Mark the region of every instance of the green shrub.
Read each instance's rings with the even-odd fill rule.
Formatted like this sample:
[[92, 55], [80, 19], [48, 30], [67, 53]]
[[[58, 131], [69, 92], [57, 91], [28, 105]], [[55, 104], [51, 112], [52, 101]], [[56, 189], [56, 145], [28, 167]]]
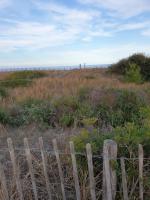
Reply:
[[69, 127], [73, 125], [74, 123], [74, 117], [72, 115], [68, 114], [69, 115], [65, 114], [60, 118], [59, 122], [61, 126], [65, 127]]
[[81, 119], [85, 118], [89, 118], [94, 117], [94, 111], [91, 105], [90, 104], [85, 102], [86, 103], [79, 103], [78, 108], [77, 108], [75, 113], [74, 114], [76, 117], [80, 119], [81, 117]]
[[32, 83], [32, 79], [37, 78], [43, 77], [47, 76], [47, 74], [41, 71], [20, 71], [18, 72], [14, 72], [9, 74], [6, 78], [7, 79], [5, 79], [0, 82], [0, 86], [7, 87], [12, 87], [10, 88], [19, 87], [24, 87], [30, 85]]
[[125, 77], [125, 81], [127, 82], [142, 83], [142, 78], [140, 70], [140, 68], [137, 64], [131, 63], [133, 64], [129, 64], [129, 68], [127, 70], [126, 68]]
[[145, 106], [145, 102], [143, 98], [142, 98], [135, 92], [130, 91], [126, 90], [121, 92], [117, 99], [116, 104], [114, 108], [114, 110], [120, 110], [120, 113], [121, 111], [123, 116], [124, 122], [124, 123], [128, 122], [132, 122], [139, 123], [140, 121], [140, 108], [144, 106]]
[[90, 88], [86, 87], [81, 87], [79, 90], [77, 95], [80, 102], [83, 102], [84, 100], [84, 102], [88, 100], [89, 95], [90, 91]]
[[94, 117], [90, 118], [84, 118], [82, 121], [82, 123], [85, 124], [83, 125], [87, 127], [90, 126], [94, 126], [97, 122], [98, 119]]
[[5, 124], [7, 124], [11, 126], [17, 127], [28, 124], [35, 123], [40, 127], [47, 127], [51, 126], [54, 127], [57, 121], [58, 121], [56, 117], [54, 109], [49, 102], [45, 102], [38, 100], [34, 100], [30, 99], [26, 101], [19, 105], [13, 105], [13, 106], [9, 108], [9, 110], [0, 109], [0, 123]]
[[53, 120], [55, 116], [55, 114], [54, 109], [50, 103], [46, 101], [42, 101], [33, 99], [30, 99], [25, 102], [24, 103], [22, 107], [23, 110], [26, 123], [31, 123], [33, 122], [38, 123], [42, 125], [48, 126], [52, 126], [54, 125], [53, 122], [54, 122]]
[[15, 88], [16, 87], [24, 87], [29, 85], [33, 82], [31, 80], [23, 79], [25, 80], [21, 79], [9, 79], [11, 80], [8, 79], [6, 80], [4, 80], [0, 82], [0, 86], [5, 87]]
[[16, 72], [10, 73], [7, 78], [8, 80], [21, 79], [28, 79], [41, 78], [47, 76], [47, 74], [45, 72], [41, 71], [18, 71]]
[[5, 109], [1, 108], [0, 109], [0, 123], [3, 124], [7, 124], [10, 120], [9, 115]]
[[79, 135], [73, 137], [72, 140], [74, 141], [77, 152], [81, 152], [85, 151], [85, 147], [88, 142], [92, 145], [93, 152], [96, 154], [102, 153], [103, 145], [104, 140], [109, 139], [111, 139], [117, 142], [118, 146], [118, 152], [119, 156], [128, 156], [126, 157], [133, 156], [131, 157], [137, 156], [136, 153], [137, 155], [138, 144], [143, 144], [145, 151], [146, 155], [149, 155], [150, 151], [150, 127], [145, 124], [144, 126], [140, 127], [136, 125], [133, 123], [126, 123], [125, 126], [119, 126], [113, 129], [111, 132], [108, 133], [98, 132], [95, 128], [92, 133], [84, 129]]
[[4, 98], [8, 96], [8, 94], [5, 88], [1, 87], [0, 88], [0, 99]]
[[98, 105], [95, 111], [96, 115], [96, 116], [98, 119], [98, 123], [99, 127], [105, 126], [106, 127], [110, 126], [114, 127], [121, 126], [128, 122], [133, 122], [136, 124], [142, 123], [141, 122], [141, 118], [142, 116], [140, 111], [141, 107], [144, 107], [145, 105], [145, 101], [136, 93], [131, 91], [125, 90], [120, 90], [122, 91], [118, 91], [118, 94], [114, 103], [115, 104], [110, 106], [108, 105], [102, 104]]
[[70, 97], [62, 97], [54, 101], [53, 103], [60, 115], [60, 113], [76, 112], [75, 111], [75, 109], [76, 111], [79, 105], [79, 102], [77, 98], [73, 96], [68, 96]]
[[92, 131], [94, 132], [89, 132], [88, 130], [84, 129], [83, 129], [80, 134], [72, 137], [72, 141], [74, 142], [75, 146], [77, 152], [82, 152], [86, 150], [85, 147], [87, 143], [90, 143], [92, 145], [92, 149], [94, 153], [97, 152], [99, 152], [101, 150], [103, 143], [103, 135], [100, 135], [95, 128], [95, 130]]
[[28, 120], [26, 116], [22, 107], [14, 105], [15, 106], [12, 106], [8, 112], [9, 114], [9, 121], [6, 123], [13, 127], [18, 127], [23, 125], [26, 124], [27, 120]]
[[144, 79], [145, 80], [150, 80], [150, 57], [143, 55], [145, 54], [139, 53], [138, 54], [134, 54], [131, 56], [125, 59], [120, 60], [119, 62], [110, 66], [109, 71], [112, 72], [119, 74], [125, 75], [126, 71], [129, 67], [131, 62], [132, 63], [135, 64], [140, 67], [140, 71], [142, 76]]

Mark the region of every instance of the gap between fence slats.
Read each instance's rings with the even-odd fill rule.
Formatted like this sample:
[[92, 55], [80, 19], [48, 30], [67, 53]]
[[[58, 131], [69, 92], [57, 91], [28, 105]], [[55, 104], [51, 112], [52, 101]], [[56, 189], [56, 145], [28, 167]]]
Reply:
[[9, 194], [7, 188], [6, 176], [5, 175], [2, 164], [0, 162], [0, 178], [1, 184], [4, 190], [5, 199], [8, 200], [9, 200]]
[[20, 173], [19, 166], [17, 166], [16, 160], [15, 153], [12, 140], [13, 139], [9, 138], [7, 140], [9, 150], [10, 156], [12, 162], [13, 172], [17, 188], [19, 197], [20, 200], [21, 200], [25, 199], [23, 198], [23, 194], [21, 184], [22, 186], [20, 179]]
[[41, 152], [42, 162], [44, 174], [46, 185], [47, 190], [48, 194], [49, 200], [52, 200], [51, 191], [51, 187], [49, 181], [47, 169], [47, 161], [46, 156], [44, 152], [44, 149], [43, 140], [41, 136], [39, 139], [40, 150]]
[[119, 160], [121, 160], [121, 165], [122, 179], [123, 194], [123, 196], [124, 200], [129, 200], [128, 194], [127, 183], [126, 175], [125, 164], [124, 158], [123, 157]]
[[66, 200], [65, 188], [64, 185], [64, 178], [62, 169], [59, 155], [57, 143], [56, 139], [53, 139], [53, 146], [55, 154], [58, 167], [61, 184], [61, 188], [63, 197], [63, 200]]
[[138, 152], [139, 154], [139, 194], [140, 200], [143, 200], [143, 156], [144, 158], [143, 148], [141, 144], [139, 144]]
[[31, 154], [27, 138], [24, 138], [24, 140], [25, 152], [28, 164], [30, 176], [31, 176], [31, 180], [33, 189], [34, 196], [36, 200], [38, 200], [38, 196], [37, 191], [36, 184], [35, 180], [33, 167], [32, 162]]
[[76, 196], [77, 200], [80, 200], [81, 198], [80, 192], [80, 188], [78, 174], [77, 166], [75, 154], [74, 144], [71, 140], [70, 145], [70, 149], [72, 162], [73, 168], [73, 175], [75, 183]]

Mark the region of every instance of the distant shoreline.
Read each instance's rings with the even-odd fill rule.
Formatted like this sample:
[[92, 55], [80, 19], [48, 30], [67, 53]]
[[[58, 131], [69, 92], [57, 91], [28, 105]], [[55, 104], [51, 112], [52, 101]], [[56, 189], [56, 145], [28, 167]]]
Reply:
[[81, 65], [81, 68], [80, 65], [76, 66], [78, 65], [74, 66], [25, 66], [27, 67], [23, 66], [1, 66], [0, 68], [0, 72], [4, 72], [19, 71], [34, 70], [70, 70], [77, 69], [92, 68], [101, 68], [105, 67], [104, 68], [109, 66], [111, 64], [98, 64], [94, 65]]

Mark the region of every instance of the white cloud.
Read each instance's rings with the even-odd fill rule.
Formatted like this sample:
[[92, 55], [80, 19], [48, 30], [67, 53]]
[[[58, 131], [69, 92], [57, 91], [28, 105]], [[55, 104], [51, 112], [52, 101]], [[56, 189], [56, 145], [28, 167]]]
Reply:
[[48, 3], [48, 4], [36, 2], [37, 7], [42, 10], [48, 11], [48, 13], [52, 15], [55, 23], [59, 25], [60, 23], [60, 25], [69, 29], [73, 29], [77, 31], [79, 33], [83, 35], [83, 38], [82, 36], [81, 40], [86, 41], [90, 41], [95, 37], [110, 37], [111, 35], [111, 31], [107, 30], [104, 29], [109, 27], [111, 27], [113, 23], [109, 21], [106, 21], [102, 16], [101, 12], [96, 9], [84, 9], [69, 8], [65, 6], [57, 4], [58, 3]]
[[[149, 52], [150, 46], [150, 45], [138, 45], [134, 43], [132, 44], [127, 44], [112, 46], [108, 46], [100, 48], [90, 49], [84, 50], [70, 51], [60, 52], [57, 54], [58, 60], [63, 61], [61, 62], [66, 64], [70, 65], [73, 63], [77, 64], [81, 63], [92, 64], [102, 64], [106, 63], [107, 64], [111, 63], [116, 62], [124, 57], [126, 57], [134, 53], [141, 52]], [[65, 59], [69, 57], [69, 60]]]
[[132, 30], [138, 30], [139, 28], [139, 30], [150, 26], [150, 21], [145, 21], [143, 22], [138, 22], [130, 23], [132, 22], [124, 24], [123, 24], [118, 27], [117, 31], [121, 31]]
[[[110, 19], [103, 17], [101, 12], [94, 9], [88, 8], [83, 9], [71, 8], [59, 4], [53, 3], [40, 3], [34, 0], [35, 6], [37, 7], [33, 9], [38, 9], [46, 14], [47, 18], [46, 22], [30, 21], [19, 21], [11, 19], [3, 19], [5, 26], [0, 26], [0, 52], [9, 51], [15, 51], [16, 49], [27, 50], [35, 50], [74, 43], [78, 45], [82, 42], [92, 42], [93, 38], [108, 37], [116, 36], [115, 35], [116, 32], [132, 30], [141, 30], [143, 35], [150, 35], [150, 31], [146, 29], [150, 26], [150, 21], [138, 22], [132, 22], [124, 23], [121, 19], [119, 23], [117, 19]], [[80, 58], [85, 56], [91, 58], [91, 60], [95, 61], [99, 59], [98, 54], [100, 54], [108, 59], [108, 56], [104, 53], [102, 51], [108, 52], [110, 48], [108, 45], [107, 48], [89, 51], [89, 55], [87, 49], [85, 52], [81, 51], [81, 55], [73, 51], [71, 55], [67, 52], [72, 58], [74, 53], [74, 57], [78, 56]], [[118, 2], [118, 0], [105, 0], [105, 2], [101, 0], [81, 0], [87, 2], [95, 2], [95, 5], [102, 5], [106, 7], [111, 10], [115, 9], [120, 8], [126, 5], [125, 0]], [[131, 52], [135, 50], [130, 46], [127, 48], [131, 48]], [[136, 0], [130, 0], [133, 4]], [[137, 0], [137, 4], [141, 0]], [[143, 2], [147, 2], [147, 0], [143, 0]], [[124, 10], [122, 8], [119, 12]], [[112, 55], [115, 54], [111, 51]], [[108, 7], [108, 1], [110, 4]], [[128, 5], [131, 5], [130, 1]], [[0, 0], [1, 2], [5, 0]], [[109, 55], [109, 57], [113, 57]], [[104, 61], [104, 57], [102, 60]], [[128, 2], [129, 0], [126, 0]], [[58, 59], [55, 60], [58, 61]]]
[[148, 30], [144, 30], [142, 33], [142, 35], [146, 36], [150, 36], [150, 29], [146, 29]]
[[95, 10], [85, 10], [71, 9], [65, 6], [60, 5], [52, 3], [46, 4], [40, 3], [36, 4], [38, 9], [46, 11], [48, 15], [49, 22], [44, 23], [40, 22], [35, 22], [27, 21], [23, 22], [14, 20], [6, 19], [2, 19], [10, 24], [5, 26], [1, 27], [0, 38], [0, 50], [3, 51], [6, 49], [6, 51], [14, 50], [19, 48], [22, 49], [37, 49], [50, 47], [73, 43], [76, 41], [80, 42], [81, 41], [88, 41], [93, 39], [93, 37], [108, 37], [111, 35], [109, 31], [105, 31], [104, 28], [94, 24], [96, 22], [96, 18], [100, 19], [101, 15], [99, 12], [95, 12]]
[[144, 12], [150, 11], [150, 1], [148, 0], [77, 0], [81, 3], [89, 4], [89, 3], [96, 7], [96, 6], [103, 7], [107, 9], [113, 13], [110, 14], [116, 15], [116, 14], [122, 17], [124, 17], [126, 18], [138, 15]]
[[12, 64], [25, 66], [30, 65], [38, 66], [42, 65], [57, 66], [67, 66], [74, 65], [78, 66], [80, 64], [78, 63], [95, 64], [108, 64], [116, 62], [121, 59], [130, 55], [134, 53], [141, 52], [145, 53], [149, 52], [150, 46], [150, 45], [141, 45], [133, 43], [134, 44], [127, 44], [112, 46], [109, 45], [105, 47], [89, 49], [71, 50], [66, 51], [64, 50], [47, 52], [47, 57], [44, 57], [41, 52], [40, 56], [27, 55], [21, 59], [19, 58], [14, 58], [15, 62], [14, 64], [12, 60], [4, 60], [4, 63], [1, 59], [1, 65], [8, 65], [12, 66], [14, 65]]
[[53, 25], [43, 24], [44, 23], [30, 22], [18, 22], [14, 25], [13, 23], [13, 27], [2, 29], [0, 35], [1, 35], [0, 40], [0, 50], [3, 51], [6, 49], [6, 51], [12, 50], [20, 48], [26, 48], [31, 50], [33, 49], [37, 49], [55, 46], [64, 44], [75, 40], [78, 36], [76, 30], [72, 29], [62, 30], [58, 30], [58, 28]]

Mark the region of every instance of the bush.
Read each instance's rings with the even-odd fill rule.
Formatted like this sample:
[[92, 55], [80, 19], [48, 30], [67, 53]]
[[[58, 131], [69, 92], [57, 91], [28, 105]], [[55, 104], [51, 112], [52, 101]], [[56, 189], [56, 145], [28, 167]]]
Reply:
[[10, 108], [9, 109], [8, 111], [1, 108], [0, 111], [0, 123], [18, 127], [24, 125], [35, 123], [40, 127], [46, 127], [50, 126], [54, 127], [56, 123], [57, 119], [55, 114], [54, 109], [49, 102], [43, 102], [38, 100], [34, 100], [30, 99], [17, 106], [15, 105]]
[[8, 94], [5, 88], [1, 87], [0, 88], [0, 99], [4, 98], [8, 96]]
[[140, 67], [140, 71], [142, 76], [144, 79], [145, 80], [150, 80], [150, 57], [143, 55], [145, 54], [139, 53], [138, 54], [134, 54], [131, 56], [125, 59], [120, 60], [119, 62], [110, 66], [109, 71], [112, 72], [123, 75], [125, 75], [127, 70], [129, 69], [131, 63], [134, 64], [135, 64]]
[[95, 128], [92, 133], [84, 129], [79, 135], [73, 137], [72, 140], [74, 141], [77, 152], [81, 152], [85, 151], [85, 147], [88, 142], [92, 145], [93, 152], [96, 154], [102, 153], [103, 146], [104, 140], [109, 139], [111, 139], [117, 142], [118, 146], [118, 156], [124, 156], [131, 157], [137, 156], [138, 148], [138, 144], [143, 144], [145, 151], [146, 155], [148, 156], [150, 152], [150, 127], [146, 124], [142, 127], [137, 126], [133, 123], [126, 123], [125, 126], [119, 126], [113, 129], [111, 132], [108, 133], [98, 132]]
[[132, 122], [139, 123], [140, 121], [140, 108], [145, 106], [145, 102], [143, 98], [142, 98], [137, 94], [135, 92], [129, 91], [122, 91], [118, 97], [117, 100], [114, 110], [120, 110], [122, 113], [124, 121], [124, 123], [128, 122]]
[[19, 71], [11, 73], [10, 73], [7, 78], [7, 79], [11, 80], [18, 79], [28, 79], [41, 78], [47, 76], [47, 74], [45, 72], [41, 71]]
[[29, 85], [33, 82], [31, 80], [23, 79], [25, 80], [21, 79], [9, 79], [11, 80], [8, 79], [6, 80], [4, 80], [0, 82], [0, 86], [5, 87], [15, 88], [16, 87], [24, 87]]
[[65, 114], [60, 118], [59, 122], [61, 126], [65, 127], [69, 127], [73, 125], [74, 123], [74, 117], [72, 115], [68, 114], [69, 115]]
[[42, 101], [34, 99], [30, 99], [23, 103], [22, 107], [23, 111], [23, 116], [24, 114], [26, 124], [34, 122], [39, 124], [40, 125], [50, 126], [54, 126], [54, 121], [55, 114], [54, 109], [50, 103], [46, 101]]
[[0, 123], [5, 124], [9, 123], [10, 119], [9, 115], [5, 109], [1, 108], [0, 109]]
[[96, 116], [98, 119], [98, 123], [99, 127], [107, 127], [111, 126], [113, 127], [122, 126], [126, 123], [129, 122], [133, 122], [136, 124], [142, 123], [141, 122], [141, 118], [142, 116], [140, 111], [141, 107], [144, 107], [145, 105], [145, 101], [139, 95], [134, 92], [126, 90], [120, 91], [119, 91], [115, 101], [114, 104], [114, 105], [109, 106], [111, 105], [102, 104], [98, 105], [95, 111], [96, 115]]
[[142, 83], [142, 78], [140, 70], [140, 67], [138, 65], [134, 64], [129, 64], [129, 68], [126, 70], [125, 75], [125, 81], [127, 82]]
[[18, 87], [22, 87], [30, 85], [32, 83], [32, 79], [37, 78], [43, 77], [47, 76], [47, 74], [41, 71], [20, 71], [18, 72], [14, 72], [9, 74], [4, 80], [0, 82], [0, 86], [7, 87], [12, 87], [10, 88]]
[[81, 87], [79, 90], [77, 95], [80, 102], [83, 102], [84, 100], [84, 102], [88, 100], [90, 92], [90, 88], [86, 87]]
[[[87, 143], [90, 143], [92, 146], [92, 151], [95, 153], [99, 153], [101, 150], [102, 152], [103, 142], [105, 139], [105, 138], [109, 138], [109, 136], [107, 135], [98, 133], [98, 132], [95, 128], [92, 132], [85, 129], [83, 129], [79, 135], [75, 136], [72, 137], [72, 141], [74, 142], [75, 146], [77, 152], [82, 152], [86, 150], [85, 147]], [[110, 137], [111, 139], [111, 136]]]

